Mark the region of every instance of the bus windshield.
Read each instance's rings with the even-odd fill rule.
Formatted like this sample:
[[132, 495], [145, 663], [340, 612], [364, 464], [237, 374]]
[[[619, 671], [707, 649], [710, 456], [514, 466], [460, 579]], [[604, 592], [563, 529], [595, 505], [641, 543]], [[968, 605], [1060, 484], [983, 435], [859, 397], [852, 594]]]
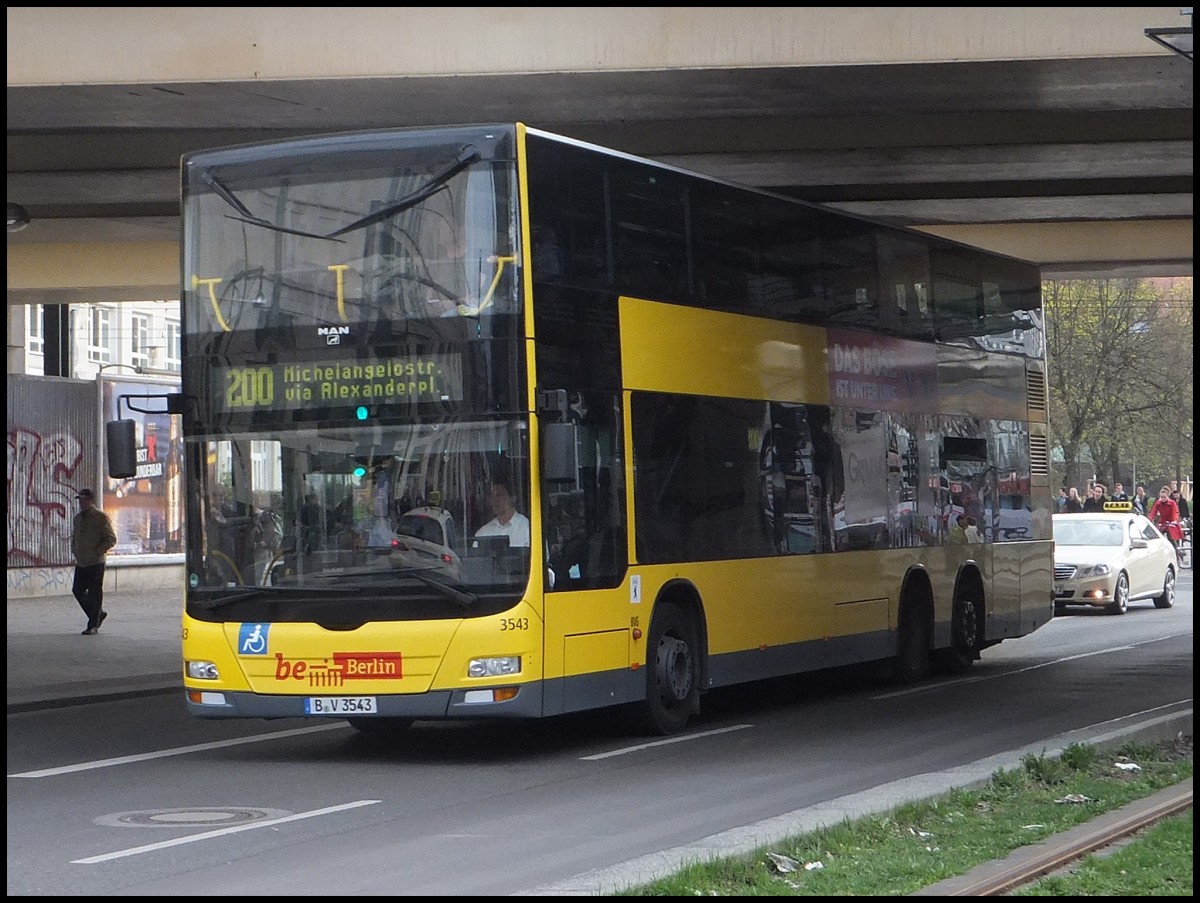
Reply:
[[294, 596], [299, 617], [312, 600], [349, 595], [352, 602], [413, 599], [470, 608], [481, 594], [522, 589], [529, 572], [529, 537], [524, 470], [513, 464], [525, 457], [525, 420], [447, 419], [431, 424], [351, 426], [232, 433], [193, 442], [192, 452], [209, 464], [203, 470], [206, 493], [198, 500], [202, 539], [189, 549], [192, 594], [201, 611], [253, 601], [269, 602], [276, 612]]
[[494, 510], [498, 482], [516, 508], [528, 507], [527, 429], [512, 127], [446, 129], [437, 143], [406, 141], [392, 133], [351, 135], [317, 153], [303, 140], [277, 152], [251, 147], [193, 154], [184, 159], [184, 440], [197, 492], [189, 507], [188, 556], [189, 612], [214, 619], [320, 620], [313, 608], [355, 605], [363, 618], [451, 616], [489, 593], [516, 594], [529, 577], [528, 511]]
[[193, 295], [185, 307], [188, 335], [313, 326], [336, 327], [387, 320], [394, 323], [512, 311], [511, 275], [516, 253], [515, 219], [511, 206], [513, 160], [501, 131], [449, 130], [445, 142], [408, 149], [394, 141], [383, 151], [380, 138], [369, 135], [347, 140], [339, 152], [315, 158], [300, 144], [287, 156], [229, 152], [192, 155], [184, 160], [184, 289]]

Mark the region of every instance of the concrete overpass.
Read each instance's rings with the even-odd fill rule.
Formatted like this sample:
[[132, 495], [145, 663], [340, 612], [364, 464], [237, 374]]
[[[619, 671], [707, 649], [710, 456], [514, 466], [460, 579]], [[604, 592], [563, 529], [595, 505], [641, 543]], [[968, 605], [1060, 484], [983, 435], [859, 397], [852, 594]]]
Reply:
[[1046, 278], [1192, 275], [1193, 62], [1146, 36], [1156, 28], [1191, 28], [1179, 7], [932, 8], [738, 7], [369, 8], [8, 7], [8, 201], [28, 210], [30, 226], [7, 237], [9, 304], [173, 298], [178, 295], [178, 157], [187, 150], [269, 137], [363, 128], [513, 119], [712, 174], [926, 230], [1039, 262]]

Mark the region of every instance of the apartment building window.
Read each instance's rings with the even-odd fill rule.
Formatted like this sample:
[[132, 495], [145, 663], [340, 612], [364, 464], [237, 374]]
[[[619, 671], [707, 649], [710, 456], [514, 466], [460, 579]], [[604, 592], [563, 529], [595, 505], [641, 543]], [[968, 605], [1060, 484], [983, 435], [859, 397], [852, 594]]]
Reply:
[[35, 354], [44, 354], [45, 343], [43, 306], [39, 304], [31, 304], [26, 306], [27, 333], [27, 352]]
[[133, 365], [147, 368], [151, 367], [151, 318], [145, 315], [133, 314], [131, 318], [130, 360]]
[[90, 308], [89, 319], [87, 360], [94, 363], [108, 363], [113, 361], [114, 352], [113, 347], [112, 321], [113, 311], [109, 308], [94, 306]]
[[166, 342], [164, 353], [163, 369], [170, 371], [177, 372], [181, 371], [181, 335], [179, 322], [168, 320], [166, 324]]

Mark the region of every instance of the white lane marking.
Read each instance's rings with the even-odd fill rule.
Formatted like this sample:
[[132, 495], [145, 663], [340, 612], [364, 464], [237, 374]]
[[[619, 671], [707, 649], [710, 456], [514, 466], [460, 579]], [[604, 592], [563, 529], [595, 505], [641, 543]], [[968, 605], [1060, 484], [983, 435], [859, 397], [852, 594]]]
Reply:
[[959, 686], [971, 683], [998, 679], [1074, 660], [1121, 651], [1125, 651], [1154, 643], [1192, 635], [1187, 633], [1180, 633], [1154, 638], [1143, 641], [1072, 655], [1025, 667], [986, 675], [979, 675], [971, 677], [959, 677], [890, 692], [872, 697], [873, 701], [932, 691], [948, 686]]
[[9, 778], [43, 778], [161, 758], [190, 754], [192, 753], [284, 738], [350, 727], [347, 722], [340, 721], [335, 723], [213, 742], [93, 761], [8, 775]]
[[361, 800], [354, 802], [238, 826], [233, 826], [202, 833], [154, 843], [128, 849], [72, 861], [72, 864], [94, 864], [132, 856], [180, 845], [260, 828], [267, 827], [380, 803], [380, 800]]
[[718, 729], [664, 739], [622, 748], [602, 753], [581, 757], [581, 761], [594, 761], [616, 756], [628, 754], [650, 748], [693, 740], [748, 728], [754, 726], [749, 724], [741, 724]]

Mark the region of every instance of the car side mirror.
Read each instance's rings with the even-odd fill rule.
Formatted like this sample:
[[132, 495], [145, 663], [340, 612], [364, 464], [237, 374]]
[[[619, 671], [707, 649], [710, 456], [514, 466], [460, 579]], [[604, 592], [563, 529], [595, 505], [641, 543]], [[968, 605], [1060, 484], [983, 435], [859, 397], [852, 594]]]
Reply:
[[1148, 548], [1148, 542], [1143, 539], [1132, 539], [1131, 542], [1131, 549], [1144, 549]]

